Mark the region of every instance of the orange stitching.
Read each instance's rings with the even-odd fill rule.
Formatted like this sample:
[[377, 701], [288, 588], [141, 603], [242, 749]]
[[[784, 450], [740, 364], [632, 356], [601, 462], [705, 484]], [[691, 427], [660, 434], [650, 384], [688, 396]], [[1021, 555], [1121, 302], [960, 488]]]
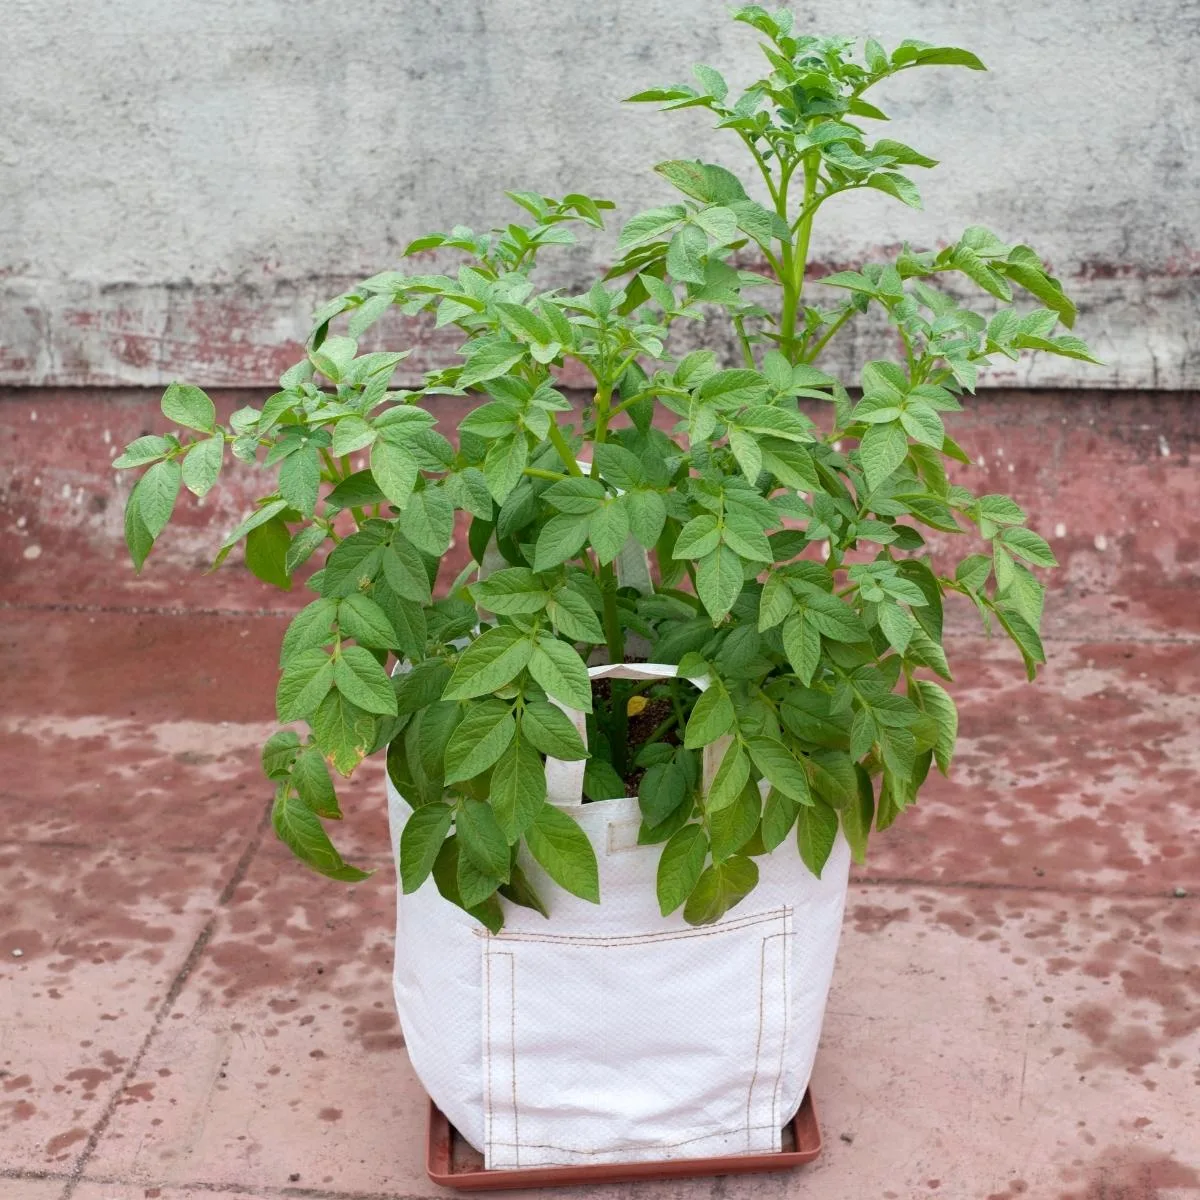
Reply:
[[516, 1024], [515, 1017], [516, 1007], [515, 984], [515, 956], [509, 953], [504, 954], [510, 961], [510, 1032], [511, 1086], [513, 1113], [512, 1119], [513, 1123], [515, 1166], [520, 1167], [519, 1114], [519, 1108], [517, 1096], [517, 1083]]
[[776, 920], [792, 911], [788, 905], [780, 908], [740, 919], [710, 928], [665, 931], [634, 935], [560, 935], [536, 932], [512, 932], [497, 934], [495, 940], [502, 942], [529, 942], [574, 945], [597, 948], [620, 948], [624, 946], [714, 936], [751, 927], [758, 924]]
[[783, 949], [783, 986], [784, 1020], [780, 1046], [779, 1068], [772, 1092], [772, 1122], [778, 1122], [779, 1102], [779, 1092], [786, 1061], [786, 1051], [790, 1041], [792, 998], [790, 990], [790, 972], [793, 932], [790, 911], [784, 920], [785, 932], [781, 935], [784, 939]]
[[486, 1068], [485, 1097], [485, 1127], [486, 1143], [489, 1148], [493, 1145], [492, 1080], [491, 1067], [492, 1059], [491, 1016], [491, 983], [490, 944], [484, 941], [484, 984], [485, 988], [484, 1007], [486, 1054], [485, 1058]]
[[758, 1029], [754, 1065], [754, 1069], [748, 1091], [746, 1106], [746, 1143], [749, 1151], [751, 1143], [750, 1123], [753, 1116], [751, 1111], [754, 1091], [758, 1076], [761, 1054], [764, 1018], [764, 1002], [766, 959], [766, 947], [770, 937], [764, 937], [760, 944], [760, 977], [758, 1019]]

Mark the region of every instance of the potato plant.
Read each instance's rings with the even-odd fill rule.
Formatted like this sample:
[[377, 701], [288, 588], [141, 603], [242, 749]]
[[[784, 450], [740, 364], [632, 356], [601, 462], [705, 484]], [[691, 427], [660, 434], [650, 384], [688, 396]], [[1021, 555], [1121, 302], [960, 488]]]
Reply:
[[[703, 108], [745, 148], [764, 204], [727, 168], [698, 161], [666, 161], [655, 168], [674, 198], [625, 222], [611, 271], [581, 295], [538, 284], [542, 253], [601, 223], [612, 204], [585, 196], [508, 192], [522, 217], [483, 234], [461, 227], [415, 240], [405, 252], [460, 256], [454, 274], [389, 269], [338, 297], [318, 313], [305, 353], [262, 407], [243, 407], [223, 426], [203, 390], [175, 383], [162, 398], [163, 415], [188, 434], [139, 437], [115, 463], [144, 469], [125, 510], [128, 547], [139, 570], [185, 487], [200, 497], [215, 485], [227, 453], [267, 472], [266, 494], [220, 549], [218, 562], [243, 540], [250, 570], [284, 588], [316, 556], [312, 601], [291, 622], [281, 648], [277, 732], [264, 749], [278, 835], [310, 866], [338, 880], [364, 878], [333, 846], [325, 826], [340, 817], [334, 781], [378, 753], [414, 811], [402, 835], [399, 870], [406, 891], [433, 877], [442, 894], [495, 931], [504, 921], [499, 897], [546, 911], [522, 866], [527, 852], [559, 886], [599, 901], [594, 849], [568, 812], [547, 802], [545, 759], [586, 760], [585, 797], [596, 802], [638, 790], [644, 843], [663, 845], [656, 885], [662, 910], [698, 924], [716, 921], [756, 886], [756, 859], [792, 839], [805, 864], [819, 875], [841, 830], [856, 857], [913, 802], [932, 765], [949, 770], [958, 726], [942, 635], [944, 598], [961, 596], [1016, 643], [1031, 678], [1044, 657], [1038, 633], [1045, 590], [1031, 568], [1054, 566], [1054, 555], [1010, 497], [974, 494], [947, 476], [947, 461], [970, 461], [945, 427], [990, 359], [1037, 351], [1090, 360], [1086, 346], [1070, 333], [1076, 309], [1034, 251], [974, 225], [940, 251], [903, 248], [893, 259], [806, 281], [814, 225], [828, 201], [866, 187], [919, 207], [916, 175], [937, 165], [917, 149], [871, 132], [885, 116], [867, 97], [877, 82], [920, 67], [983, 67], [969, 51], [906, 40], [896, 48], [799, 33], [789, 13], [748, 6], [733, 17], [758, 32], [768, 70], [736, 99], [716, 69], [696, 66], [693, 83], [652, 88], [631, 98], [668, 109]], [[359, 349], [372, 323], [391, 309], [461, 335], [457, 355], [413, 388], [392, 387], [406, 352]], [[893, 329], [897, 354], [844, 381], [822, 368], [822, 354], [845, 327], [874, 313]], [[671, 664], [711, 685], [613, 683], [594, 697], [586, 664], [629, 657]], [[712, 349], [675, 352], [674, 326], [726, 322], [741, 360], [720, 362]], [[982, 543], [951, 567], [935, 565], [925, 543], [929, 531], [975, 534]], [[442, 396], [477, 399], [451, 439], [438, 426]], [[586, 402], [574, 405], [558, 382], [569, 361], [592, 380]], [[639, 745], [629, 735], [640, 696], [665, 714]], [[456, 579], [440, 569], [457, 530], [473, 560]], [[700, 752], [719, 738], [724, 749], [710, 788], [702, 786]], [[963, 282], [986, 296], [987, 314], [959, 302]], [[586, 747], [562, 706], [590, 713]]]

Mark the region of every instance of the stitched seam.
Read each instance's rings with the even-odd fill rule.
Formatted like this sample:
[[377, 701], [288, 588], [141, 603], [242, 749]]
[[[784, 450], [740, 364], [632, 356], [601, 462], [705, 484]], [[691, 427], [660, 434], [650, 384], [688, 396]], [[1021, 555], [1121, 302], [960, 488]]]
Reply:
[[510, 1068], [512, 1103], [512, 1114], [515, 1166], [520, 1167], [519, 1111], [517, 1093], [516, 1019], [515, 958], [510, 952], [503, 956], [508, 958], [510, 963]]
[[792, 911], [789, 905], [777, 909], [710, 928], [690, 930], [672, 930], [636, 935], [613, 936], [560, 935], [529, 932], [502, 933], [494, 939], [499, 942], [527, 942], [572, 945], [594, 948], [620, 948], [625, 946], [713, 936], [748, 928], [784, 917]]
[[772, 1123], [782, 1127], [779, 1117], [779, 1093], [786, 1061], [786, 1053], [790, 1037], [792, 1000], [790, 986], [790, 967], [794, 934], [792, 927], [791, 911], [784, 916], [784, 933], [782, 972], [783, 1026], [780, 1038], [779, 1068], [772, 1093]]
[[764, 1019], [764, 1002], [766, 967], [766, 950], [769, 937], [763, 937], [760, 944], [760, 978], [758, 998], [758, 1024], [754, 1068], [747, 1095], [746, 1108], [746, 1145], [749, 1150], [752, 1140], [751, 1128], [753, 1095], [758, 1076], [761, 1055]]
[[491, 960], [490, 938], [484, 942], [484, 977], [485, 989], [484, 1004], [485, 1026], [485, 1070], [486, 1074], [485, 1091], [485, 1135], [490, 1158], [491, 1147], [496, 1144], [493, 1139], [492, 1082], [491, 991]]

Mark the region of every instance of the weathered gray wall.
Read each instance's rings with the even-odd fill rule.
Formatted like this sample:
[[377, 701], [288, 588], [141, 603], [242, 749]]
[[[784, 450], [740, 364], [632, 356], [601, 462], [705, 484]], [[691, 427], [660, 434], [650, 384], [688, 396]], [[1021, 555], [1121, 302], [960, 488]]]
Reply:
[[[618, 99], [643, 86], [684, 77], [693, 61], [708, 61], [743, 79], [758, 65], [753, 31], [727, 23], [720, 0], [326, 0], [4, 0], [5, 64], [0, 84], [0, 383], [66, 384], [156, 383], [180, 374], [208, 384], [264, 384], [290, 359], [312, 308], [351, 280], [391, 265], [410, 236], [459, 221], [479, 226], [506, 217], [505, 187], [590, 191], [617, 199], [627, 213], [665, 198], [650, 165], [667, 156], [711, 156], [737, 166], [737, 144], [713, 139], [703, 115], [620, 107]], [[927, 211], [915, 214], [882, 196], [854, 195], [829, 214], [814, 247], [819, 261], [851, 264], [907, 238], [929, 245], [976, 221], [1038, 247], [1084, 301], [1079, 330], [1109, 363], [1102, 371], [1049, 362], [996, 382], [1200, 387], [1200, 174], [1197, 153], [1199, 10], [1196, 0], [1021, 0], [1003, 5], [952, 0], [817, 0], [800, 6], [802, 24], [817, 32], [872, 33], [891, 45], [906, 36], [973, 47], [992, 68], [987, 75], [943, 68], [911, 73], [880, 89], [894, 116], [893, 133], [944, 162], [923, 181]], [[606, 240], [566, 258], [563, 277], [579, 281], [609, 253]]]

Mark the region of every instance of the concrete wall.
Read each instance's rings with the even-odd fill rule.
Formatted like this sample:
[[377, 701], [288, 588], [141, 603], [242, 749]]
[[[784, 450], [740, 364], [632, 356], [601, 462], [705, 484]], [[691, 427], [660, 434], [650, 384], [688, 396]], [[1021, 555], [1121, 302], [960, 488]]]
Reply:
[[[178, 374], [209, 385], [264, 385], [292, 358], [312, 308], [352, 280], [394, 264], [400, 247], [418, 233], [460, 221], [478, 226], [508, 217], [502, 189], [587, 190], [617, 199], [627, 214], [666, 197], [650, 166], [664, 157], [704, 156], [739, 165], [738, 144], [711, 136], [704, 115], [621, 107], [618, 99], [645, 85], [682, 78], [695, 60], [717, 64], [736, 80], [758, 68], [754, 32], [727, 22], [719, 0], [339, 0], [3, 0], [6, 64], [0, 76], [0, 384], [157, 384]], [[818, 261], [846, 266], [908, 239], [930, 245], [977, 221], [1040, 249], [1084, 302], [1078, 329], [1108, 362], [1101, 371], [1052, 361], [995, 378], [1004, 383], [1180, 388], [1200, 386], [1200, 215], [1195, 68], [1200, 22], [1197, 0], [1017, 0], [1004, 6], [955, 0], [814, 0], [802, 7], [802, 24], [817, 32], [872, 33], [891, 45], [906, 36], [973, 47], [992, 68], [988, 75], [940, 68], [909, 74], [880, 89], [894, 118], [891, 132], [944, 162], [923, 180], [927, 211], [915, 214], [883, 196], [858, 195], [833, 205], [813, 247]], [[558, 279], [582, 282], [610, 253], [605, 238], [564, 258]], [[869, 336], [846, 353], [870, 353]]]

